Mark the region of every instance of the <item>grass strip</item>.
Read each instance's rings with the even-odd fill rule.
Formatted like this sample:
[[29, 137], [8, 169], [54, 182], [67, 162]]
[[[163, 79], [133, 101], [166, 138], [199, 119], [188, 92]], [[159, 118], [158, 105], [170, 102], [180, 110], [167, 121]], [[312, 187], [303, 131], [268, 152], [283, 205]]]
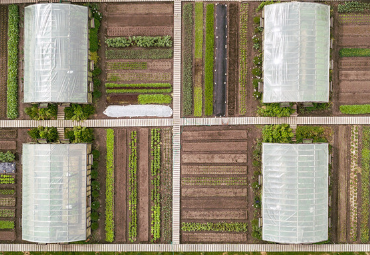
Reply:
[[107, 83], [105, 84], [106, 88], [158, 88], [158, 87], [162, 88], [166, 88], [171, 87], [171, 84], [169, 83], [150, 83], [132, 84], [123, 84], [111, 83]]
[[183, 13], [182, 20], [184, 28], [183, 43], [183, 47], [182, 80], [183, 85], [182, 88], [182, 109], [185, 116], [191, 115], [192, 111], [193, 103], [192, 92], [193, 94], [193, 58], [192, 54], [193, 42], [193, 3], [185, 3], [183, 9]]
[[361, 194], [362, 198], [361, 205], [361, 216], [360, 235], [360, 239], [361, 243], [367, 243], [369, 240], [369, 230], [368, 226], [369, 222], [369, 207], [370, 207], [369, 203], [370, 197], [369, 192], [370, 158], [370, 127], [363, 127], [362, 143], [361, 160], [362, 169], [361, 176]]
[[117, 93], [152, 93], [170, 93], [172, 92], [172, 88], [167, 88], [169, 89], [112, 89], [106, 90], [107, 95], [108, 94]]
[[106, 144], [107, 149], [106, 164], [106, 197], [105, 220], [106, 242], [114, 242], [114, 221], [113, 217], [114, 211], [114, 129], [107, 129]]
[[370, 57], [370, 49], [364, 48], [341, 48], [339, 51], [339, 56], [342, 57]]
[[129, 225], [129, 238], [130, 242], [135, 242], [137, 237], [137, 203], [138, 201], [137, 196], [138, 190], [137, 165], [138, 161], [137, 156], [137, 131], [131, 131], [130, 139], [130, 143], [129, 166], [129, 210], [130, 214]]
[[219, 222], [215, 223], [209, 222], [205, 223], [191, 222], [182, 222], [181, 229], [183, 231], [187, 231], [185, 232], [192, 231], [205, 231], [226, 232], [246, 232], [248, 231], [247, 227], [247, 223], [241, 222], [234, 222], [230, 223], [224, 222]]
[[370, 113], [370, 104], [366, 104], [364, 105], [341, 105], [340, 107], [340, 111], [345, 114], [350, 114], [354, 115], [359, 114], [366, 114]]
[[213, 113], [213, 80], [214, 58], [214, 4], [207, 4], [206, 11], [206, 41], [205, 64], [205, 115], [210, 117]]
[[146, 94], [142, 95], [139, 95], [138, 98], [138, 103], [141, 104], [171, 104], [172, 101], [172, 97], [170, 95], [156, 94]]
[[7, 117], [10, 119], [16, 119], [18, 116], [18, 55], [19, 33], [19, 11], [17, 5], [9, 5], [8, 8], [8, 57], [7, 55], [8, 63], [7, 86]]
[[169, 59], [173, 57], [173, 50], [171, 49], [135, 49], [137, 50], [129, 49], [123, 49], [121, 50], [106, 50], [106, 58], [109, 59]]

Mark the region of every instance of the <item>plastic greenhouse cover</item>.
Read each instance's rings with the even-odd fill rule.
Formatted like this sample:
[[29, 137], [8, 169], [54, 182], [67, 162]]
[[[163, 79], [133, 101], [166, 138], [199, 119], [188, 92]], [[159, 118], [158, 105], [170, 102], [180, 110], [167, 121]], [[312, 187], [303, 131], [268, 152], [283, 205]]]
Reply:
[[22, 239], [33, 242], [46, 243], [56, 243], [78, 241], [86, 239], [86, 185], [87, 144], [23, 144], [23, 149], [22, 162], [23, 166], [22, 189]]
[[264, 31], [263, 50], [264, 54], [263, 67], [263, 79], [264, 83], [263, 98], [263, 103], [286, 102], [329, 102], [329, 78], [330, 36], [330, 7], [326, 5], [314, 3], [293, 2], [268, 5], [264, 7]]
[[24, 50], [24, 102], [28, 103], [39, 102], [58, 102], [87, 103], [88, 51], [88, 7], [80, 6], [69, 4], [37, 4], [25, 7]]
[[109, 105], [103, 113], [109, 117], [143, 117], [147, 116], [162, 117], [171, 117], [172, 115], [172, 110], [169, 106], [157, 105], [130, 105], [126, 106], [114, 105]]
[[263, 181], [262, 194], [262, 218], [263, 222], [262, 231], [262, 239], [266, 241], [295, 244], [298, 243], [313, 243], [328, 240], [328, 144], [281, 144], [263, 143], [262, 158]]

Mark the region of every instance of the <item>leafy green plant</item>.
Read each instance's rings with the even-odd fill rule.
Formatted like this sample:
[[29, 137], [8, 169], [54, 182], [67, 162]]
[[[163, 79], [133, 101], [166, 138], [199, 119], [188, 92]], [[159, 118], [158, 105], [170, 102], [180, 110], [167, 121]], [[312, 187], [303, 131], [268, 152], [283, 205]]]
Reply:
[[99, 201], [94, 201], [93, 203], [92, 201], [91, 208], [94, 210], [98, 210], [100, 208], [100, 204]]
[[56, 119], [57, 117], [57, 111], [58, 109], [57, 104], [49, 104], [47, 108], [39, 108], [37, 104], [34, 104], [30, 107], [25, 108], [25, 113], [30, 116], [31, 119], [36, 120], [45, 120]]
[[256, 24], [260, 24], [260, 18], [261, 17], [257, 16], [253, 18], [253, 22]]
[[169, 83], [149, 83], [131, 84], [123, 84], [109, 83], [105, 83], [105, 87], [108, 88], [170, 88], [173, 86]]
[[129, 227], [129, 238], [130, 242], [135, 242], [137, 237], [137, 199], [137, 181], [138, 183], [137, 176], [137, 165], [138, 161], [137, 156], [137, 131], [131, 131], [130, 138], [130, 142], [129, 165], [129, 210], [130, 214]]
[[7, 58], [8, 62], [7, 90], [7, 117], [10, 119], [16, 119], [18, 116], [18, 55], [19, 33], [19, 11], [17, 5], [13, 4], [8, 6], [8, 54]]
[[172, 98], [170, 95], [156, 94], [147, 94], [143, 95], [139, 95], [138, 98], [138, 103], [141, 104], [171, 104], [172, 100]]
[[194, 54], [195, 58], [202, 58], [203, 52], [203, 2], [196, 2], [195, 5], [195, 52]]
[[14, 229], [15, 226], [14, 221], [12, 221], [0, 220], [0, 229]]
[[11, 175], [2, 174], [1, 176], [0, 174], [0, 184], [15, 184], [15, 176]]
[[339, 56], [342, 57], [370, 57], [370, 49], [364, 48], [341, 48], [339, 51]]
[[351, 115], [360, 114], [366, 114], [370, 113], [370, 104], [366, 104], [364, 105], [341, 105], [340, 107], [340, 111], [345, 114], [353, 114]]
[[230, 223], [224, 222], [219, 222], [215, 223], [211, 222], [204, 223], [192, 222], [182, 222], [181, 226], [181, 230], [186, 232], [190, 231], [194, 232], [195, 231], [205, 231], [226, 232], [246, 232], [248, 231], [247, 227], [247, 223], [241, 222], [234, 222]]
[[297, 126], [296, 133], [296, 139], [297, 143], [302, 143], [304, 139], [312, 139], [314, 143], [325, 142], [327, 142], [327, 140], [325, 136], [325, 130], [323, 127], [319, 126]]
[[151, 172], [153, 189], [151, 191], [151, 199], [152, 203], [151, 212], [151, 235], [152, 237], [150, 241], [155, 242], [160, 239], [161, 219], [161, 203], [160, 184], [160, 180], [161, 172], [160, 174], [161, 162], [161, 142], [160, 129], [151, 129], [151, 137], [150, 135], [151, 143], [151, 162], [150, 160], [151, 168]]
[[183, 47], [182, 78], [182, 99], [183, 103], [182, 104], [183, 114], [186, 116], [191, 115], [193, 106], [192, 93], [193, 95], [193, 58], [192, 54], [193, 42], [193, 3], [185, 3], [183, 9], [182, 21], [184, 28], [183, 42], [182, 47]]
[[114, 218], [113, 220], [114, 212], [114, 129], [107, 129], [106, 140], [107, 153], [106, 158], [106, 196], [105, 203], [106, 201], [105, 210], [105, 220], [106, 242], [114, 242]]
[[65, 133], [66, 138], [70, 140], [71, 143], [90, 143], [94, 140], [94, 136], [93, 129], [85, 127], [78, 126], [74, 126], [72, 130], [68, 129]]
[[109, 59], [169, 59], [173, 57], [173, 49], [125, 49], [122, 49], [118, 50], [106, 50], [106, 58]]
[[14, 218], [15, 216], [15, 210], [13, 209], [0, 209], [0, 217], [9, 218], [7, 217]]
[[29, 136], [35, 140], [40, 139], [46, 139], [48, 143], [52, 143], [57, 141], [59, 138], [58, 132], [56, 127], [46, 127], [38, 126], [40, 127], [30, 129], [28, 132]]
[[205, 75], [205, 79], [204, 83], [205, 89], [205, 115], [210, 117], [213, 113], [213, 82], [214, 76], [213, 78], [214, 66], [214, 4], [207, 4], [206, 9], [206, 38], [205, 61], [205, 67], [204, 71]]
[[0, 194], [3, 195], [14, 195], [15, 194], [15, 190], [13, 189], [0, 189]]
[[263, 127], [262, 134], [263, 142], [272, 143], [290, 143], [292, 138], [294, 135], [292, 129], [289, 124], [280, 124], [278, 125], [267, 125]]
[[345, 2], [338, 5], [338, 13], [344, 13], [359, 12], [363, 12], [370, 9], [370, 5], [369, 3], [353, 1], [347, 1], [349, 2]]
[[65, 114], [65, 118], [68, 120], [74, 120], [79, 121], [88, 119], [90, 116], [91, 115], [95, 113], [95, 107], [92, 105], [88, 104], [84, 105], [76, 104], [71, 104], [71, 106], [64, 109]]
[[126, 38], [124, 37], [118, 37], [106, 39], [105, 42], [106, 43], [108, 47], [128, 47], [132, 46], [145, 47], [172, 47], [172, 40], [171, 36], [167, 35], [165, 36], [135, 36]]
[[362, 243], [367, 243], [369, 240], [369, 230], [368, 226], [369, 220], [369, 203], [370, 199], [369, 188], [370, 163], [370, 128], [364, 126], [363, 129], [362, 143], [361, 160], [362, 169], [361, 176], [361, 191], [362, 201], [360, 211], [361, 209], [361, 216], [360, 235], [360, 239]]
[[11, 162], [15, 161], [15, 154], [9, 151], [5, 152], [7, 153], [0, 152], [0, 161], [3, 162]]
[[172, 88], [166, 88], [162, 89], [112, 89], [106, 90], [107, 95], [108, 94], [117, 93], [121, 94], [124, 93], [142, 93], [140, 94], [149, 93], [170, 93], [172, 92]]
[[256, 8], [256, 12], [261, 11], [264, 7], [264, 6], [276, 3], [280, 3], [280, 1], [275, 2], [272, 0], [270, 1], [265, 1], [263, 2]]
[[240, 3], [239, 34], [239, 114], [244, 115], [246, 112], [246, 108], [247, 88], [246, 90], [247, 84], [247, 76], [249, 67], [247, 62], [248, 54], [247, 49], [248, 51], [248, 38], [247, 34], [248, 28], [248, 3]]
[[95, 26], [95, 28], [90, 28], [89, 34], [90, 50], [92, 52], [97, 52], [99, 48], [99, 37], [98, 37], [100, 25], [100, 21], [98, 18], [94, 18]]
[[258, 111], [259, 116], [266, 117], [288, 117], [295, 111], [289, 107], [279, 107], [281, 106], [277, 103], [272, 103], [274, 104], [265, 104], [264, 107], [258, 107]]

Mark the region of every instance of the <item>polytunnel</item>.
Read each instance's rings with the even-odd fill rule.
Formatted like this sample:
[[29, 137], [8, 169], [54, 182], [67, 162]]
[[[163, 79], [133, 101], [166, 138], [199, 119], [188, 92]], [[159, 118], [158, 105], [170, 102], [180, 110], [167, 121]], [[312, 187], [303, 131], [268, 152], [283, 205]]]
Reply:
[[67, 102], [72, 103], [88, 103], [88, 7], [80, 6], [69, 4], [53, 4], [36, 4], [25, 7], [24, 50], [24, 103], [44, 103], [48, 102], [61, 103]]
[[41, 243], [60, 243], [86, 240], [87, 224], [87, 201], [86, 197], [87, 185], [87, 144], [23, 144], [22, 163], [22, 239], [27, 241]]
[[313, 243], [328, 240], [328, 144], [285, 144], [263, 143], [262, 154], [262, 172], [263, 176], [262, 191], [262, 239], [266, 241], [291, 244], [308, 243]]
[[327, 5], [314, 3], [298, 2], [289, 2], [269, 5], [264, 7], [263, 69], [263, 80], [264, 84], [263, 93], [263, 103], [290, 102], [329, 102], [329, 69], [330, 47], [330, 7]]

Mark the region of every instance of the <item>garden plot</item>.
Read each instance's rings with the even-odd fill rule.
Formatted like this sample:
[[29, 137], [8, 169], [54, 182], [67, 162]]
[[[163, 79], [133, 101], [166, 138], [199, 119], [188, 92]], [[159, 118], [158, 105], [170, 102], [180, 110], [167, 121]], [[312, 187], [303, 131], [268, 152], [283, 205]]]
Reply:
[[[113, 211], [114, 215], [114, 243], [170, 243], [172, 238], [172, 132], [170, 128], [159, 128], [151, 129], [147, 128], [131, 129], [124, 129], [116, 128], [112, 130], [114, 138], [114, 159], [114, 207]], [[107, 149], [111, 147], [107, 142]]]
[[182, 133], [181, 160], [181, 242], [186, 243], [240, 243], [249, 241], [248, 228], [248, 221], [251, 205], [250, 193], [248, 185], [248, 164], [252, 161], [247, 152], [252, 146], [254, 137], [258, 132], [254, 128], [246, 130], [240, 127], [230, 127], [226, 128], [214, 127], [194, 127], [184, 129]]
[[1, 104], [0, 111], [0, 118], [3, 119], [6, 117], [6, 112], [7, 106], [6, 102], [7, 98], [6, 95], [7, 87], [6, 89], [7, 81], [7, 45], [8, 39], [7, 35], [8, 17], [8, 7], [4, 5], [1, 5], [0, 8], [0, 106]]
[[152, 104], [172, 105], [172, 91], [173, 23], [173, 3], [125, 3], [123, 4], [107, 4], [106, 11], [107, 15], [107, 32], [105, 36], [106, 47], [105, 58], [106, 59], [105, 66], [106, 73], [105, 88], [106, 98], [108, 105]]

